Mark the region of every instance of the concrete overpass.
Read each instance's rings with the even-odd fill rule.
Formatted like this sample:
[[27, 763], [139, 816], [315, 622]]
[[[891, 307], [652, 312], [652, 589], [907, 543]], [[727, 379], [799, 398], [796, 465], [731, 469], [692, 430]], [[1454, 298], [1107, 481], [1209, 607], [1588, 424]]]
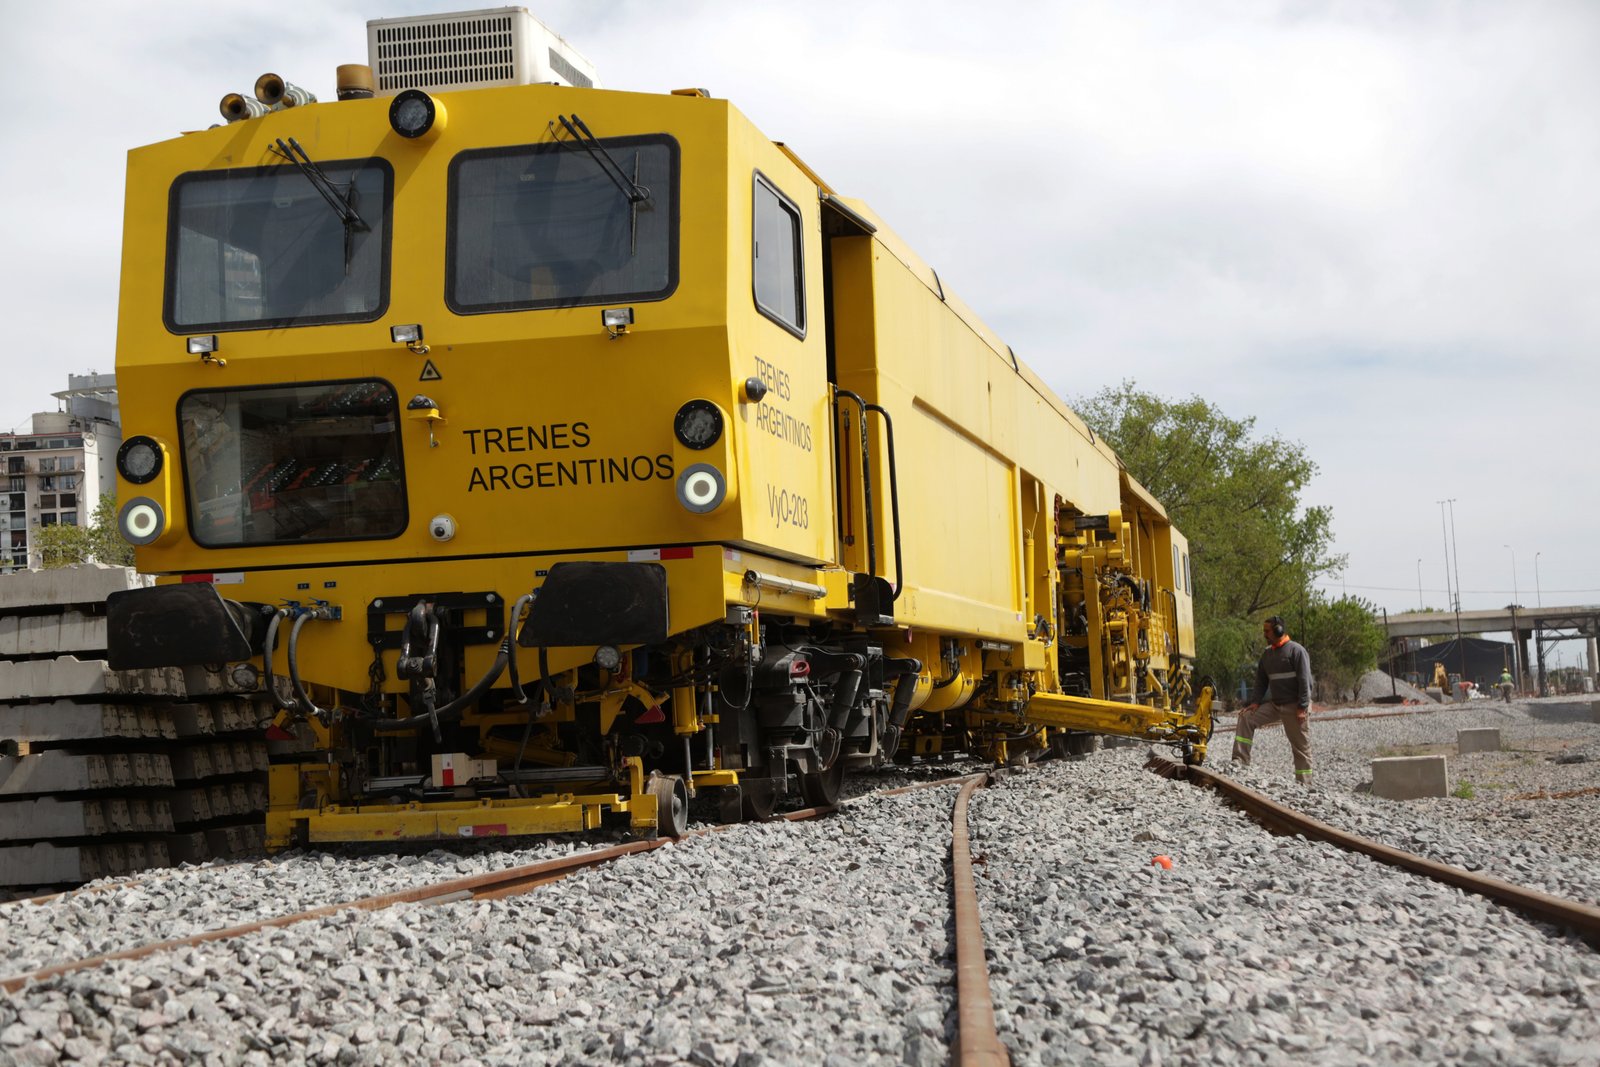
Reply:
[[[1410, 612], [1387, 616], [1388, 633], [1391, 639], [1431, 637], [1454, 637], [1458, 634], [1510, 633], [1525, 672], [1536, 672], [1540, 695], [1548, 695], [1544, 657], [1547, 648], [1562, 641], [1577, 640], [1586, 642], [1588, 675], [1600, 683], [1600, 652], [1596, 641], [1600, 638], [1600, 606], [1528, 607], [1519, 604], [1498, 609], [1451, 612]], [[1534, 646], [1530, 657], [1530, 640]]]

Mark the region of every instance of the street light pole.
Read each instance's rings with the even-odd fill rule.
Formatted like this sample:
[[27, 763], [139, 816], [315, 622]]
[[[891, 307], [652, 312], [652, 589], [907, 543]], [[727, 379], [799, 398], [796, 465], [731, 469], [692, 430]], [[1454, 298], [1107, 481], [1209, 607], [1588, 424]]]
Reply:
[[1516, 679], [1516, 689], [1521, 690], [1521, 674], [1520, 653], [1516, 618], [1516, 609], [1520, 595], [1518, 591], [1515, 550], [1511, 545], [1504, 545], [1511, 553], [1513, 568], [1513, 600], [1510, 607], [1512, 620], [1511, 644], [1512, 648], [1512, 662], [1513, 672]]
[[1535, 557], [1536, 585], [1536, 606], [1542, 609], [1542, 590], [1539, 578], [1539, 557], [1543, 552], [1536, 552]]
[[1419, 612], [1423, 611], [1425, 606], [1422, 589], [1422, 584], [1421, 569], [1422, 559], [1418, 558], [1416, 562], [1419, 599]]
[[1450, 607], [1451, 595], [1450, 560], [1449, 556], [1450, 546], [1445, 514], [1445, 507], [1446, 501], [1442, 500], [1437, 502], [1441, 509], [1441, 530], [1445, 556], [1444, 565], [1446, 580], [1446, 589], [1447, 597], [1446, 610]]
[[1461, 667], [1459, 679], [1461, 684], [1468, 682], [1466, 651], [1462, 636], [1460, 616], [1461, 608], [1461, 587], [1459, 577], [1459, 553], [1456, 547], [1453, 507], [1456, 498], [1450, 498], [1446, 501], [1449, 505], [1451, 544], [1455, 567], [1455, 610], [1458, 650]]

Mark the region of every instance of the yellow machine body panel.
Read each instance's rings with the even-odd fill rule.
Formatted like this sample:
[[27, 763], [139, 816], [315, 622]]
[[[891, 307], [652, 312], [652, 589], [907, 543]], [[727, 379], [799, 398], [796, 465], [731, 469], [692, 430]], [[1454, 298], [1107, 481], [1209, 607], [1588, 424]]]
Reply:
[[[801, 214], [807, 262], [819, 264], [818, 207], [808, 178], [723, 101], [532, 86], [446, 94], [449, 125], [423, 144], [389, 131], [384, 101], [358, 101], [287, 111], [142, 148], [130, 154], [118, 361], [120, 393], [139, 426], [174, 454], [200, 431], [177, 400], [189, 392], [300, 382], [379, 381], [391, 385], [401, 407], [423, 394], [434, 417], [402, 418], [399, 445], [407, 489], [403, 529], [383, 539], [360, 539], [359, 558], [378, 561], [646, 543], [743, 542], [816, 563], [832, 556], [826, 374], [822, 330], [798, 339], [758, 313], [752, 297], [751, 185], [758, 170], [791, 194]], [[634, 324], [617, 338], [602, 327], [599, 304], [458, 315], [447, 303], [448, 190], [461, 155], [555, 145], [547, 124], [578, 107], [587, 126], [609, 138], [660, 138], [675, 160], [671, 201], [651, 210], [677, 213], [676, 261], [666, 296], [616, 302], [634, 308]], [[178, 175], [270, 167], [288, 172], [278, 181], [301, 181], [277, 148], [291, 139], [315, 162], [376, 159], [392, 171], [393, 201], [384, 223], [390, 269], [384, 313], [369, 320], [293, 328], [194, 330], [217, 337], [216, 358], [200, 360], [163, 318], [170, 201]], [[285, 545], [235, 547], [202, 530], [181, 536], [205, 504], [173, 469], [167, 536], [139, 551], [140, 567], [161, 572], [235, 570], [297, 562], [351, 562], [352, 544], [309, 537]], [[691, 398], [711, 401], [735, 429], [702, 454], [674, 441], [674, 415]], [[674, 480], [694, 461], [716, 464], [727, 479], [728, 499], [709, 515], [676, 506]], [[427, 353], [390, 341], [391, 324], [421, 324]], [[743, 380], [765, 375], [775, 386], [759, 405], [740, 399]], [[458, 532], [445, 549], [429, 534], [429, 517], [451, 515]], [[808, 320], [823, 319], [821, 285], [806, 293]], [[249, 477], [243, 442], [233, 476]], [[780, 492], [804, 503], [780, 509]]]

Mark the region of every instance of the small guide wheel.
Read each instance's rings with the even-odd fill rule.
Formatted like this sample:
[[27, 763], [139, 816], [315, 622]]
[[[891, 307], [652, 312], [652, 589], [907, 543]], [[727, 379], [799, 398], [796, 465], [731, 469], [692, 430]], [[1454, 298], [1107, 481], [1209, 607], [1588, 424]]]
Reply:
[[647, 784], [647, 792], [657, 800], [657, 836], [681, 837], [687, 830], [688, 795], [686, 785], [680, 776], [656, 776]]

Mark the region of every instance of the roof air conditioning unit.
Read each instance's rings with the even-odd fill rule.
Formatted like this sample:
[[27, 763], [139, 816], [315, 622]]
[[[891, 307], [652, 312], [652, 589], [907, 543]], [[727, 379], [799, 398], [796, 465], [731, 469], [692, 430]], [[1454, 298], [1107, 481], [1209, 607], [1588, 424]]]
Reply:
[[410, 87], [439, 93], [474, 88], [549, 83], [585, 88], [598, 87], [595, 65], [521, 6], [454, 13], [373, 20], [367, 23], [369, 61], [379, 95], [393, 95]]

